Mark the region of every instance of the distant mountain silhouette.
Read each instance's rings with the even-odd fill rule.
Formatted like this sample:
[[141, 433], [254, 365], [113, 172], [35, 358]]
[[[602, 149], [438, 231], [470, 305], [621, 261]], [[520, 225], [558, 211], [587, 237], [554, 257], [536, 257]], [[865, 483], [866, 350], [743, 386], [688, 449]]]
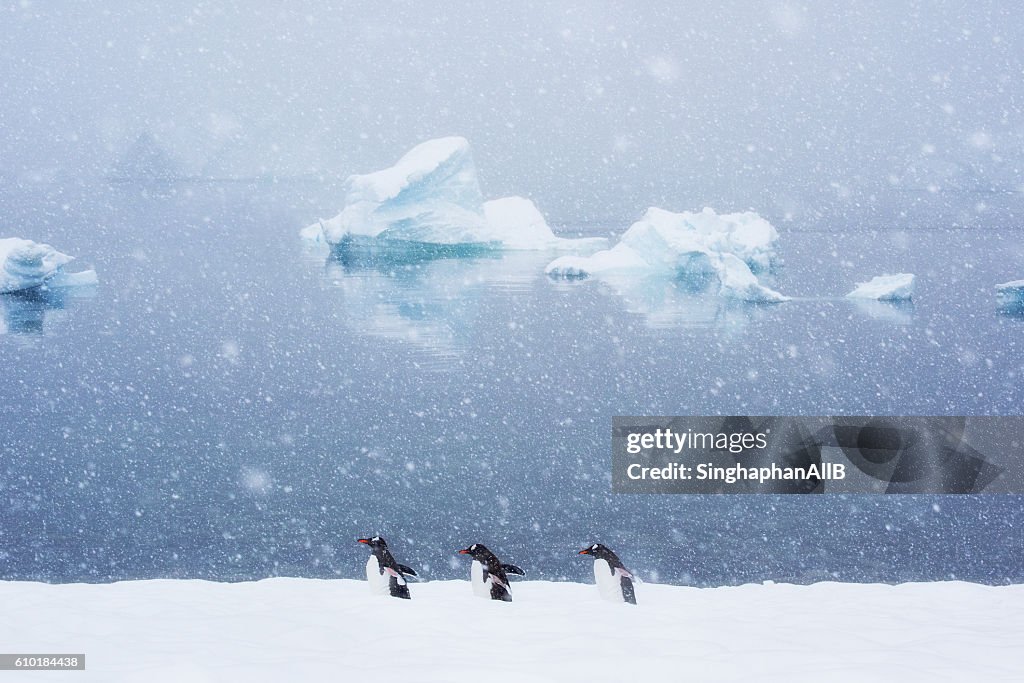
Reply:
[[126, 181], [167, 181], [177, 179], [182, 175], [171, 157], [159, 144], [151, 133], [143, 132], [125, 152], [115, 166], [109, 176], [111, 180]]

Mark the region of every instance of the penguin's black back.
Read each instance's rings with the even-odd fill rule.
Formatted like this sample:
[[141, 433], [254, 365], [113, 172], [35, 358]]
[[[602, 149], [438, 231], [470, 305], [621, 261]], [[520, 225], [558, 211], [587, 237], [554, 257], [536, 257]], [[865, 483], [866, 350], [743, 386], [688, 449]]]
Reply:
[[599, 556], [606, 560], [613, 571], [616, 569], [621, 569], [626, 570], [625, 566], [615, 553], [609, 549], [605, 548], [605, 552]]
[[492, 600], [511, 602], [513, 598], [508, 588], [509, 582], [505, 566], [515, 573], [524, 574], [523, 570], [513, 565], [503, 565], [496, 555], [482, 544], [474, 544], [470, 548], [473, 559], [483, 565], [483, 578], [485, 582], [490, 580], [490, 596]]
[[381, 570], [389, 573], [389, 592], [391, 596], [404, 599], [411, 599], [410, 592], [402, 569], [393, 556], [388, 548], [384, 547], [375, 550]]
[[389, 594], [393, 597], [404, 599], [411, 599], [410, 593], [405, 576], [406, 573], [416, 575], [413, 571], [396, 561], [383, 538], [375, 537], [369, 545], [373, 554], [377, 559], [379, 571], [383, 576], [386, 572], [389, 576]]
[[508, 584], [508, 579], [505, 570], [497, 556], [488, 549], [483, 547], [480, 560], [484, 563], [484, 577], [486, 581], [488, 577], [495, 577], [491, 580], [490, 595], [492, 600], [497, 600], [509, 602], [513, 599], [507, 588]]

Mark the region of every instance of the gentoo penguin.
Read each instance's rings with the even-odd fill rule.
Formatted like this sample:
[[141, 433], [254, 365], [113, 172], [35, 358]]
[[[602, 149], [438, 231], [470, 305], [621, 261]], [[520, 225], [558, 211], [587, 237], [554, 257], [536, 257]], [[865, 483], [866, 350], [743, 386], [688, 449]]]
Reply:
[[411, 597], [405, 576], [417, 576], [416, 572], [408, 566], [397, 563], [387, 546], [386, 542], [381, 536], [375, 536], [371, 538], [358, 538], [358, 542], [369, 546], [372, 553], [366, 564], [366, 573], [371, 592], [375, 594], [389, 594], [393, 597], [407, 599]]
[[459, 550], [459, 554], [469, 554], [473, 559], [471, 570], [471, 581], [475, 595], [481, 597], [508, 602], [512, 601], [507, 573], [525, 575], [525, 571], [514, 565], [501, 563], [497, 557], [484, 544], [474, 544], [466, 548]]
[[589, 547], [579, 551], [579, 555], [590, 555], [594, 557], [594, 572], [597, 585], [603, 599], [613, 602], [622, 602], [636, 604], [632, 573], [628, 571], [616, 554], [612, 550], [601, 544], [594, 544]]

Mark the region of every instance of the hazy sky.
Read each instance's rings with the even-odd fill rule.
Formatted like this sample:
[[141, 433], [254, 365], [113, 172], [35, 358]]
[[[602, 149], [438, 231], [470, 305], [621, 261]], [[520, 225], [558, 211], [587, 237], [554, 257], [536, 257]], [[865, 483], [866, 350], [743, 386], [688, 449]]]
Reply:
[[527, 194], [554, 220], [636, 217], [649, 204], [682, 211], [711, 204], [721, 209], [756, 208], [772, 215], [802, 214], [839, 203], [869, 202], [892, 189], [1021, 188], [1024, 183], [1024, 16], [1018, 3], [950, 2], [735, 3], [709, 9], [706, 3], [509, 3], [444, 3], [441, 9], [422, 3], [186, 3], [25, 1], [4, 4], [0, 17], [0, 179], [22, 181], [102, 177], [140, 134], [150, 132], [186, 173], [225, 176], [326, 174], [339, 177], [391, 165], [405, 149], [429, 137], [458, 134], [472, 141], [485, 195]]

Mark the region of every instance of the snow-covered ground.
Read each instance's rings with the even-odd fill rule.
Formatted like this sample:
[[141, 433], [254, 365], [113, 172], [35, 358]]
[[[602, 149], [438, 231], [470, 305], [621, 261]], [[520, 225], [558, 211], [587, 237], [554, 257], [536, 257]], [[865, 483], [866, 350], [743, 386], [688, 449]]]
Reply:
[[5, 652], [86, 654], [86, 672], [1, 673], [1, 681], [246, 681], [341, 681], [392, 680], [416, 683], [483, 680], [498, 682], [633, 681], [1020, 681], [1024, 675], [1024, 586], [992, 587], [958, 582], [889, 585], [822, 583], [808, 586], [777, 584], [700, 589], [651, 584], [637, 585], [638, 607], [602, 602], [593, 584], [526, 582], [513, 584], [514, 603], [498, 603], [474, 598], [468, 580], [412, 584], [412, 601], [370, 595], [365, 582], [346, 580], [275, 579], [233, 584], [175, 580], [138, 581], [99, 585], [2, 582], [0, 592], [5, 617], [0, 624], [0, 642]]

